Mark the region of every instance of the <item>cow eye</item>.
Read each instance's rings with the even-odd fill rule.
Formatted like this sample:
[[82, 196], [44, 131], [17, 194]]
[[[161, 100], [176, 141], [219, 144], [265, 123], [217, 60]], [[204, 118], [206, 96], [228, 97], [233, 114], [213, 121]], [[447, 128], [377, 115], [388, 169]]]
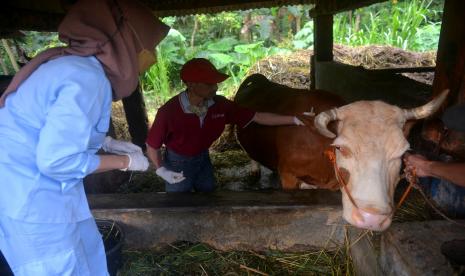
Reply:
[[352, 154], [350, 149], [346, 146], [333, 144], [334, 145], [330, 145], [333, 147], [341, 153], [343, 157], [349, 158]]
[[329, 145], [337, 150], [341, 150], [341, 146], [339, 145], [333, 144]]

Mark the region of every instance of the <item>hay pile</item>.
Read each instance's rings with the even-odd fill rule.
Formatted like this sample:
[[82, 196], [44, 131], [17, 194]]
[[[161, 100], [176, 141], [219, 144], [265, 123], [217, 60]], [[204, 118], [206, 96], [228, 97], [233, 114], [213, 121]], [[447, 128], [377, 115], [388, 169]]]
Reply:
[[[435, 66], [436, 53], [431, 51], [422, 53], [412, 52], [389, 46], [373, 45], [369, 46], [353, 47], [341, 45], [334, 45], [333, 53], [335, 61], [355, 66], [361, 66], [367, 69], [380, 69], [391, 68], [414, 67], [426, 67]], [[288, 55], [276, 55], [261, 60], [250, 69], [249, 74], [258, 73], [262, 74], [274, 82], [286, 85], [293, 88], [306, 89], [310, 89], [310, 58], [313, 54], [313, 50], [300, 50]], [[410, 73], [405, 75], [421, 82], [431, 84], [433, 79], [433, 73]]]
[[283, 55], [276, 55], [265, 58], [261, 60], [251, 67], [248, 73], [248, 75], [259, 73], [265, 76], [271, 81], [291, 87], [301, 89], [310, 89], [310, 58], [313, 53], [313, 50], [300, 50], [291, 54]]
[[128, 130], [128, 126], [122, 101], [112, 102], [112, 113], [111, 117], [115, 133], [117, 139], [128, 141], [131, 141], [131, 137]]
[[260, 252], [246, 251], [218, 251], [204, 244], [195, 244], [184, 242], [179, 242], [161, 251], [124, 251], [124, 267], [118, 272], [119, 276], [130, 275], [247, 275], [354, 275], [352, 263], [345, 247], [330, 251], [324, 250], [296, 253], [289, 253], [277, 251]]
[[368, 69], [396, 68], [409, 67], [420, 67], [435, 66], [436, 52], [424, 52], [420, 53], [403, 50], [399, 48], [388, 46], [382, 46], [378, 45], [354, 47], [339, 45], [334, 45], [334, 57], [336, 61], [356, 66], [362, 66]]

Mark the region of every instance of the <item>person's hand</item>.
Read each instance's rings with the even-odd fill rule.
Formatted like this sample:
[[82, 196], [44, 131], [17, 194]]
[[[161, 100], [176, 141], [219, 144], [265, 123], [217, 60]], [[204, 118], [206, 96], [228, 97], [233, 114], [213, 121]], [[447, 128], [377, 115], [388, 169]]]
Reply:
[[295, 116], [294, 115], [293, 120], [295, 125], [300, 126], [305, 126], [305, 125], [300, 119]]
[[138, 146], [130, 142], [122, 141], [114, 139], [110, 136], [106, 136], [104, 142], [102, 146], [102, 148], [105, 152], [119, 154], [138, 152], [142, 153], [142, 149]]
[[430, 169], [431, 161], [430, 161], [423, 156], [418, 154], [406, 154], [404, 157], [405, 166], [405, 170], [407, 174], [413, 172], [411, 171], [415, 171], [417, 177], [424, 177], [431, 176]]
[[159, 167], [156, 171], [156, 174], [166, 181], [171, 184], [174, 184], [183, 181], [185, 178], [183, 174], [183, 172], [178, 173], [173, 171], [169, 170], [162, 166], [163, 167]]
[[127, 170], [132, 171], [145, 171], [148, 169], [149, 165], [148, 159], [146, 158], [142, 152], [136, 152], [126, 153], [123, 155], [127, 155], [129, 159], [128, 167], [124, 169], [121, 170], [125, 171]]

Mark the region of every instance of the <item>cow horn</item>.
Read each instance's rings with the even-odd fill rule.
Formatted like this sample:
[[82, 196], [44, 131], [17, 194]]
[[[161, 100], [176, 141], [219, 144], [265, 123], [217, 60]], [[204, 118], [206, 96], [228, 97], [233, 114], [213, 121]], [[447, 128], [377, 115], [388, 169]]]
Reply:
[[327, 127], [328, 123], [332, 121], [337, 119], [337, 110], [335, 107], [334, 109], [328, 110], [320, 113], [315, 117], [314, 121], [314, 125], [317, 129], [319, 133], [329, 138], [334, 138], [337, 136], [336, 135], [327, 129]]
[[445, 99], [449, 92], [448, 88], [447, 90], [442, 91], [441, 94], [426, 104], [422, 106], [416, 108], [408, 109], [404, 109], [404, 115], [406, 120], [413, 119], [422, 119], [427, 117], [431, 115], [438, 110], [438, 109], [441, 105]]

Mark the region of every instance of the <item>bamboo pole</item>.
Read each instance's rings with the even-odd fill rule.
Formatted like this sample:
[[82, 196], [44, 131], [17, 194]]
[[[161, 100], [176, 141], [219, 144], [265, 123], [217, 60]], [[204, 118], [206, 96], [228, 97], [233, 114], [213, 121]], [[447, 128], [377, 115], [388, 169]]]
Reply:
[[190, 43], [190, 45], [192, 49], [194, 48], [195, 40], [195, 36], [198, 30], [199, 24], [198, 20], [198, 16], [196, 14], [194, 17], [194, 26], [192, 32]]
[[5, 75], [9, 75], [9, 71], [2, 57], [0, 57], [0, 65], [2, 68], [3, 74]]
[[11, 63], [15, 71], [18, 72], [19, 70], [19, 66], [10, 47], [9, 47], [8, 43], [6, 39], [2, 39], [2, 43], [4, 48], [8, 55]]

